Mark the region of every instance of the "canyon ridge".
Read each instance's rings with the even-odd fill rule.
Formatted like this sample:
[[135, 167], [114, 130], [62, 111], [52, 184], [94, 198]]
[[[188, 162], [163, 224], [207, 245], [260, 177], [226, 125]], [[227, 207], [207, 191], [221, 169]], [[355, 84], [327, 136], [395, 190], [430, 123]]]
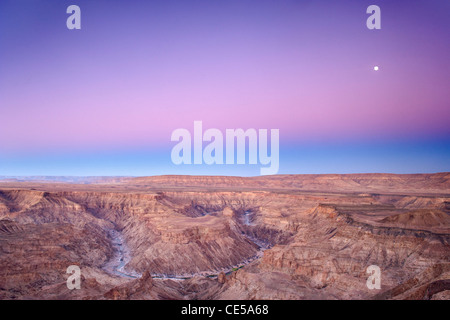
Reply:
[[[0, 177], [0, 299], [306, 299], [450, 299], [450, 173], [416, 174], [281, 175], [256, 177], [186, 176], [57, 178], [37, 177], [30, 178]], [[70, 265], [80, 266], [81, 274], [81, 289], [69, 290], [66, 283], [70, 275], [66, 271]], [[379, 266], [381, 273], [381, 289], [368, 289], [368, 266]]]

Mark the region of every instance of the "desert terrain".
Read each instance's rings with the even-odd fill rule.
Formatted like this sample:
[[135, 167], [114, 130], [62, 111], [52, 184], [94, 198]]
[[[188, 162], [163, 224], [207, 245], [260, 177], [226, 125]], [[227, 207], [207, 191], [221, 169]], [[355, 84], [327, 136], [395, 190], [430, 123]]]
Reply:
[[[403, 299], [450, 299], [450, 173], [404, 175], [386, 174], [312, 175], [282, 175], [246, 178], [217, 176], [175, 176], [56, 179], [20, 179], [3, 177], [0, 181], [0, 299]], [[69, 290], [65, 284], [69, 276], [65, 271], [72, 264], [81, 268], [81, 289]], [[381, 269], [381, 289], [369, 289], [366, 284], [369, 275], [366, 271], [373, 264]]]

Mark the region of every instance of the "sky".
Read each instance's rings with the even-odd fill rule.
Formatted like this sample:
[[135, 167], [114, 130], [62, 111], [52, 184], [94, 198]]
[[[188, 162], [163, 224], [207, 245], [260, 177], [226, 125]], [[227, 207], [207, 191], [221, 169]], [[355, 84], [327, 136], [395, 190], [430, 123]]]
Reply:
[[[228, 0], [224, 1], [202, 0], [121, 1], [113, 0], [1, 0], [0, 6], [0, 175], [138, 176], [168, 174], [259, 175], [261, 165], [174, 165], [171, 160], [171, 150], [177, 142], [171, 141], [171, 133], [180, 127], [193, 132], [194, 121], [203, 121], [203, 128], [232, 129], [280, 129], [279, 173], [361, 173], [368, 172], [417, 173], [450, 171], [450, 0], [391, 1], [379, 0]], [[66, 8], [74, 3], [81, 8], [81, 30], [68, 30]], [[366, 25], [368, 6], [373, 4], [381, 7], [381, 30], [369, 30]]]

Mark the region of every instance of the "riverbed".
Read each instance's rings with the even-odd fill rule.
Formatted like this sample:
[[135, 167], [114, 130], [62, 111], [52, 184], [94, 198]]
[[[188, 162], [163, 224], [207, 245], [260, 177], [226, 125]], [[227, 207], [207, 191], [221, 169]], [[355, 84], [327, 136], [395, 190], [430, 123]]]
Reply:
[[105, 265], [104, 269], [108, 272], [115, 275], [132, 279], [140, 278], [141, 274], [134, 272], [130, 272], [125, 270], [125, 266], [131, 261], [131, 255], [130, 251], [125, 242], [122, 234], [118, 231], [113, 229], [108, 231], [108, 236], [110, 237], [114, 252], [113, 258]]
[[[141, 277], [141, 274], [133, 271], [125, 270], [126, 265], [131, 261], [131, 252], [125, 243], [123, 235], [118, 230], [109, 230], [108, 234], [111, 240], [114, 251], [114, 257], [105, 265], [104, 270], [111, 274], [131, 279], [136, 279]], [[196, 276], [200, 276], [212, 278], [216, 278], [220, 272], [224, 272], [225, 274], [229, 274], [238, 269], [240, 269], [256, 260], [261, 258], [265, 250], [269, 248], [265, 243], [245, 234], [241, 234], [258, 246], [258, 250], [256, 254], [248, 259], [236, 265], [211, 272], [203, 272], [192, 274], [178, 275], [156, 274], [151, 274], [152, 278], [167, 280], [174, 280], [179, 281], [189, 279]], [[245, 224], [249, 226], [250, 222], [246, 213]]]

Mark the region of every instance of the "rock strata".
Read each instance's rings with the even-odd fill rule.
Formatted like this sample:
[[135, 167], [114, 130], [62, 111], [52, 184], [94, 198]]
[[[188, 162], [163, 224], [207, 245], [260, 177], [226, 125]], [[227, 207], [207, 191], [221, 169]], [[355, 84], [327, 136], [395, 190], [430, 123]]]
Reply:
[[[13, 180], [0, 182], [0, 299], [449, 299], [450, 227], [450, 173], [421, 175], [364, 174], [360, 175], [292, 175], [248, 178], [171, 176], [134, 178], [92, 179], [85, 184]], [[81, 290], [69, 290], [65, 284], [69, 276], [65, 271], [72, 264], [81, 268]], [[370, 290], [367, 286], [367, 268], [372, 265], [379, 266], [382, 275], [381, 290]], [[110, 270], [120, 265], [121, 273]]]

